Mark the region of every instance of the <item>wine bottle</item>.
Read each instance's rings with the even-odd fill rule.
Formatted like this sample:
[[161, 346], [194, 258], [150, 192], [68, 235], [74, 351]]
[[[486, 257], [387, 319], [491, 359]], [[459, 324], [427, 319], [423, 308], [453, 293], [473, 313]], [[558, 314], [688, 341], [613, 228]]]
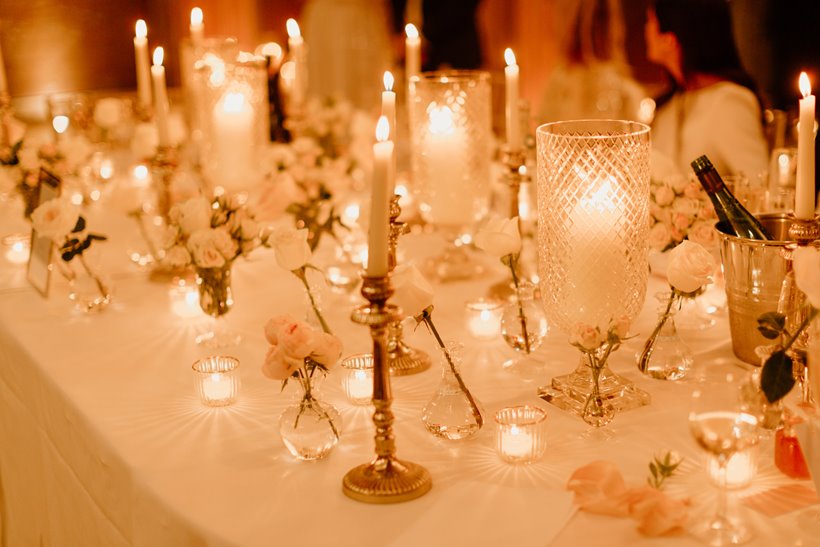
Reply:
[[726, 186], [724, 182], [708, 158], [704, 155], [694, 160], [691, 165], [702, 186], [708, 195], [721, 222], [729, 226], [737, 237], [770, 241], [771, 237], [761, 224], [737, 199]]

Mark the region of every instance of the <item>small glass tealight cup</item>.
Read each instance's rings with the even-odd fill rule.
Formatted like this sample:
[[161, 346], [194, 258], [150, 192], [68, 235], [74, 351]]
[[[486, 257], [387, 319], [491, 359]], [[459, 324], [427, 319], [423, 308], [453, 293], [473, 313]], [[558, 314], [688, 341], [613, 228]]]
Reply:
[[495, 413], [496, 429], [496, 449], [502, 460], [511, 463], [529, 464], [539, 460], [544, 454], [546, 447], [546, 438], [545, 425], [547, 414], [545, 410], [536, 406], [524, 405], [504, 408]]
[[503, 311], [503, 305], [501, 301], [484, 298], [478, 298], [469, 301], [465, 304], [466, 310], [466, 321], [468, 330], [471, 336], [477, 339], [489, 340], [500, 337], [501, 329], [501, 322]]
[[342, 367], [344, 371], [342, 378], [342, 387], [349, 401], [353, 404], [362, 406], [371, 404], [373, 392], [373, 361], [369, 358], [357, 357], [346, 359], [342, 362]]
[[198, 360], [192, 365], [195, 375], [195, 385], [203, 405], [214, 407], [228, 406], [236, 400], [240, 386], [240, 378], [238, 372], [239, 362], [237, 358], [227, 356], [215, 355]]

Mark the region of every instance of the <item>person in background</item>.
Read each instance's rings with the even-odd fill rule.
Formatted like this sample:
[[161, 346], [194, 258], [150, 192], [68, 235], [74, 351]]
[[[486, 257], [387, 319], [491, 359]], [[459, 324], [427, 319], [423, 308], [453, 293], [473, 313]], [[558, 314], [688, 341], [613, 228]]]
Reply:
[[655, 0], [648, 7], [645, 34], [648, 59], [662, 66], [668, 74], [670, 90], [658, 98], [652, 136], [654, 155], [666, 158], [682, 175], [690, 172], [690, 162], [705, 153], [722, 175], [745, 174], [750, 180], [767, 170], [768, 153], [763, 130], [762, 105], [754, 82], [742, 66], [734, 40], [730, 10], [726, 0]]

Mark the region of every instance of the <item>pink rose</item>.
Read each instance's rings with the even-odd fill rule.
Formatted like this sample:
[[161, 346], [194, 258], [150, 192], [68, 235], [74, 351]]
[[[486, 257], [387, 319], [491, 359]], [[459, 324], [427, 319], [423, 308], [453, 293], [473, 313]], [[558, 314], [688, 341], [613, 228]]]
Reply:
[[584, 349], [589, 350], [596, 350], [604, 341], [599, 328], [578, 322], [571, 331], [570, 336], [570, 343], [579, 346]]
[[678, 212], [672, 215], [672, 224], [674, 228], [681, 231], [685, 231], [690, 226], [691, 220], [690, 216], [686, 214]]
[[296, 319], [289, 315], [279, 315], [268, 320], [264, 327], [265, 336], [270, 344], [275, 345], [279, 343], [279, 330], [287, 324], [296, 322]]
[[714, 225], [714, 221], [708, 221], [698, 220], [689, 228], [688, 235], [688, 239], [702, 246], [707, 249], [716, 249], [719, 243], [719, 237]]
[[607, 461], [597, 460], [574, 471], [567, 483], [567, 489], [575, 494], [574, 502], [583, 510], [595, 513], [616, 516], [628, 516], [628, 509], [620, 504], [610, 502], [618, 499], [626, 493], [627, 488], [623, 478], [616, 465]]
[[651, 227], [649, 231], [648, 242], [649, 247], [656, 250], [662, 251], [671, 243], [672, 239], [670, 230], [668, 226], [662, 222], [658, 222]]
[[316, 334], [313, 328], [308, 324], [304, 322], [296, 320], [288, 323], [281, 327], [278, 332], [278, 340], [280, 345], [286, 356], [295, 359], [303, 359], [311, 355], [316, 343]]
[[614, 321], [612, 328], [613, 332], [622, 340], [626, 338], [628, 334], [631, 324], [630, 318], [626, 315], [622, 315]]
[[691, 181], [685, 187], [683, 191], [683, 195], [688, 198], [694, 199], [698, 199], [701, 197], [702, 189], [701, 185], [697, 182]]
[[639, 521], [638, 530], [643, 535], [653, 537], [683, 533], [688, 517], [688, 502], [670, 498], [659, 491], [646, 486], [639, 497], [632, 505], [632, 516]]
[[265, 376], [274, 380], [284, 380], [291, 376], [296, 369], [301, 365], [300, 361], [287, 358], [283, 350], [277, 346], [271, 346], [268, 350], [262, 367], [262, 371]]
[[717, 218], [717, 216], [713, 206], [710, 202], [703, 205], [696, 215], [699, 220], [708, 220], [715, 221]]
[[319, 332], [316, 337], [316, 343], [310, 358], [328, 368], [337, 363], [342, 353], [342, 342], [338, 337], [328, 333], [323, 332]]
[[664, 185], [656, 188], [655, 191], [655, 203], [660, 206], [666, 206], [672, 203], [675, 198], [675, 193], [673, 189], [668, 186]]

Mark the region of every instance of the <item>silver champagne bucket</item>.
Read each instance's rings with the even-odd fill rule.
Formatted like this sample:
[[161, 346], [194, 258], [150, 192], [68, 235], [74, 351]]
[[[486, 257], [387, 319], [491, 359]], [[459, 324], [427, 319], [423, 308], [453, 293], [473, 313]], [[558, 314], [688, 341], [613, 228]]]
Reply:
[[731, 229], [719, 222], [716, 227], [721, 240], [720, 251], [723, 264], [733, 350], [736, 356], [747, 363], [760, 366], [760, 359], [755, 352], [756, 346], [770, 345], [774, 342], [763, 337], [757, 329], [757, 318], [764, 313], [777, 311], [783, 280], [790, 266], [786, 246], [791, 242], [787, 233], [792, 221], [784, 214], [766, 214], [757, 216], [774, 240], [753, 240], [730, 235]]

